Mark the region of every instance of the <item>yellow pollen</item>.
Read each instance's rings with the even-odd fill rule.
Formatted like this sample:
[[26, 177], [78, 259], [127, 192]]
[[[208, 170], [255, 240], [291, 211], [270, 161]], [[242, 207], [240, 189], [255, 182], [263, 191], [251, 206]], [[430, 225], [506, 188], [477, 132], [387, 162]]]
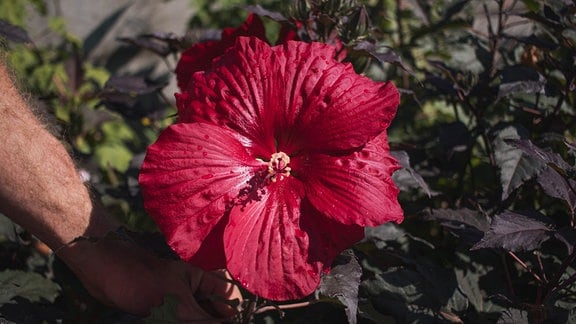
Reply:
[[268, 164], [268, 171], [269, 177], [272, 182], [275, 182], [279, 180], [283, 180], [286, 177], [290, 176], [291, 168], [288, 166], [290, 162], [290, 157], [283, 152], [277, 152], [272, 155]]

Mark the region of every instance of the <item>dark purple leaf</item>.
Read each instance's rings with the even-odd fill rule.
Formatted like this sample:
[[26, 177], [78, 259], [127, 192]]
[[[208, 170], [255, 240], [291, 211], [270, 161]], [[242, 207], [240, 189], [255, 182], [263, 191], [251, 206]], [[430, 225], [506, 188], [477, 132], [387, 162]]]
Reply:
[[426, 219], [439, 221], [441, 225], [449, 229], [453, 234], [466, 240], [472, 244], [478, 242], [489, 228], [490, 222], [487, 216], [477, 211], [465, 208], [460, 209], [433, 209], [428, 211], [425, 215]]
[[425, 83], [433, 86], [439, 93], [455, 97], [459, 96], [458, 95], [457, 86], [451, 81], [439, 76], [430, 74], [426, 76]]
[[446, 22], [450, 20], [453, 16], [461, 12], [468, 3], [471, 0], [461, 0], [453, 2], [450, 6], [449, 4], [448, 7], [447, 7], [441, 20]]
[[489, 230], [485, 234], [481, 241], [474, 245], [471, 250], [483, 248], [500, 248], [511, 251], [530, 250], [537, 249], [542, 242], [550, 238], [553, 228], [546, 217], [537, 212], [528, 212], [522, 213], [506, 211], [493, 217]]
[[544, 15], [546, 18], [555, 22], [560, 22], [560, 16], [558, 16], [550, 6], [546, 5], [544, 5]]
[[371, 241], [375, 243], [378, 248], [381, 248], [385, 245], [381, 242], [394, 241], [404, 236], [406, 236], [406, 232], [396, 224], [391, 222], [389, 223], [385, 223], [376, 227], [365, 227], [365, 241]]
[[167, 44], [159, 42], [159, 41], [147, 36], [139, 36], [135, 38], [130, 38], [126, 37], [122, 38], [118, 38], [118, 40], [150, 51], [154, 53], [164, 57], [171, 53], [171, 48]]
[[502, 189], [502, 200], [507, 199], [512, 192], [518, 188], [528, 180], [540, 173], [545, 166], [543, 162], [524, 153], [519, 149], [507, 143], [510, 140], [517, 140], [527, 137], [525, 129], [521, 127], [511, 125], [499, 130], [494, 140], [495, 158], [500, 170], [500, 178]]
[[551, 167], [547, 167], [541, 172], [537, 178], [538, 182], [547, 194], [552, 197], [564, 200], [567, 203], [573, 215], [576, 209], [576, 194], [574, 191], [576, 188], [576, 182], [572, 179], [566, 179]]
[[84, 70], [83, 66], [82, 61], [79, 54], [76, 52], [64, 62], [64, 68], [66, 72], [67, 78], [67, 83], [68, 89], [74, 92], [78, 90], [82, 83], [84, 79]]
[[445, 152], [450, 157], [456, 152], [461, 152], [466, 150], [470, 142], [471, 138], [468, 128], [465, 124], [459, 121], [443, 124], [440, 126], [439, 139], [440, 144]]
[[346, 308], [346, 313], [349, 323], [356, 324], [357, 320], [358, 294], [362, 269], [355, 256], [352, 250], [347, 250], [337, 257], [330, 273], [322, 277], [320, 288], [320, 293], [326, 296], [338, 299]]
[[546, 149], [541, 148], [533, 144], [533, 142], [528, 139], [505, 139], [505, 142], [521, 150], [532, 158], [540, 160], [548, 165], [552, 164], [561, 169], [566, 170], [570, 169], [571, 167], [559, 154]]
[[390, 63], [396, 65], [400, 67], [411, 74], [413, 74], [411, 70], [403, 63], [401, 58], [394, 51], [390, 50], [384, 53], [377, 51], [375, 44], [369, 41], [362, 41], [355, 45], [353, 49], [356, 51], [365, 52], [367, 53], [382, 63]]
[[154, 92], [159, 90], [163, 88], [167, 83], [151, 81], [147, 79], [142, 77], [132, 76], [112, 76], [106, 83], [104, 89], [104, 93], [117, 93], [128, 94], [133, 96], [146, 94]]
[[177, 51], [185, 49], [190, 45], [187, 42], [187, 36], [180, 36], [170, 32], [154, 32], [154, 33], [142, 35], [144, 37], [155, 39], [164, 43], [168, 45], [172, 51]]
[[446, 223], [450, 222], [451, 223], [460, 224], [471, 227], [475, 228], [480, 231], [485, 232], [489, 229], [490, 225], [490, 221], [487, 216], [480, 212], [466, 208], [460, 209], [433, 209], [429, 211], [426, 216], [429, 218], [438, 220], [441, 222]]
[[554, 235], [556, 239], [557, 239], [566, 245], [567, 249], [569, 255], [573, 253], [574, 249], [575, 246], [576, 248], [576, 230], [572, 228], [568, 227], [564, 227], [564, 228], [559, 229]]
[[5, 38], [10, 41], [18, 43], [30, 43], [32, 42], [27, 32], [22, 28], [18, 26], [12, 24], [6, 21], [7, 20], [0, 19], [0, 36]]
[[566, 140], [565, 139], [565, 144], [567, 147], [569, 151], [572, 155], [576, 155], [576, 145], [573, 143], [569, 142]]
[[501, 313], [501, 315], [499, 319], [498, 319], [496, 323], [499, 324], [522, 323], [529, 323], [529, 319], [528, 314], [525, 310], [514, 309], [510, 308]]
[[551, 51], [556, 49], [559, 45], [552, 40], [543, 38], [537, 35], [531, 35], [527, 37], [511, 36], [505, 35], [505, 37], [508, 37], [515, 40], [529, 45], [533, 45], [540, 48]]
[[129, 7], [130, 5], [125, 6], [121, 7], [112, 13], [105, 19], [95, 28], [92, 31], [84, 40], [84, 54], [87, 56], [102, 42], [105, 37], [116, 24], [120, 18]]
[[253, 13], [259, 16], [267, 17], [275, 21], [280, 22], [287, 21], [286, 17], [285, 17], [280, 13], [268, 10], [259, 5], [249, 5], [244, 8], [248, 11], [248, 12]]
[[[390, 151], [391, 155], [398, 160], [399, 163], [403, 170], [407, 172], [411, 177], [426, 194], [430, 197], [433, 195], [429, 187], [422, 177], [422, 176], [417, 173], [410, 165], [410, 159], [406, 151]], [[401, 187], [401, 184], [396, 184]], [[406, 187], [412, 187], [410, 186], [403, 186]]]
[[99, 95], [102, 102], [108, 109], [117, 111], [128, 117], [143, 117], [163, 107], [159, 101], [156, 92], [164, 87], [166, 83], [151, 81], [144, 78], [131, 76], [123, 76], [119, 77], [113, 76], [107, 82], [104, 88]]
[[500, 83], [498, 97], [503, 97], [515, 93], [543, 93], [546, 83], [545, 77], [543, 76], [534, 69], [527, 66], [520, 65], [506, 66], [500, 73], [501, 85]]

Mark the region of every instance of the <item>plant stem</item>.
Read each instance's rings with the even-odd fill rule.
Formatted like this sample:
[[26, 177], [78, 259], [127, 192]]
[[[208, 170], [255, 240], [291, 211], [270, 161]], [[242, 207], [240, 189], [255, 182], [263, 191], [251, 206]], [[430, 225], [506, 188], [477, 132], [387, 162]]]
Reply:
[[280, 305], [270, 305], [261, 307], [254, 311], [254, 314], [258, 314], [266, 312], [272, 310], [282, 311], [283, 310], [292, 309], [309, 306], [316, 302], [312, 301], [305, 301], [307, 302], [302, 302], [290, 304]]
[[545, 280], [544, 280], [537, 274], [522, 260], [513, 252], [511, 251], [507, 251], [508, 255], [512, 257], [520, 266], [530, 273], [535, 280], [540, 284], [545, 284]]

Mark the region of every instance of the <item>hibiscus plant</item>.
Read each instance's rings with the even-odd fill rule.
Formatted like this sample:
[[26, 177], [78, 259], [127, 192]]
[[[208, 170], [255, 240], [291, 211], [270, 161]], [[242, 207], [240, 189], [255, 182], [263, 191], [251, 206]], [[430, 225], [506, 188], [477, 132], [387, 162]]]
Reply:
[[[229, 323], [566, 323], [576, 321], [576, 1], [553, 0], [362, 1], [358, 0], [230, 1], [198, 2], [185, 36], [159, 31], [115, 39], [127, 48], [154, 56], [165, 73], [152, 79], [145, 68], [131, 75], [119, 74], [119, 67], [130, 64], [133, 56], [112, 55], [102, 63], [87, 54], [105, 40], [106, 33], [130, 6], [119, 8], [83, 41], [69, 34], [59, 18], [52, 18], [50, 33], [59, 35], [58, 43], [45, 45], [26, 32], [25, 11], [32, 7], [44, 15], [50, 7], [43, 1], [19, 1], [0, 5], [0, 42], [14, 66], [27, 78], [27, 88], [43, 102], [102, 203], [136, 231], [122, 234], [166, 258], [179, 258], [205, 270], [225, 269], [243, 293], [243, 300], [228, 301], [239, 312]], [[35, 240], [0, 215], [0, 282], [8, 286], [0, 296], [0, 322], [84, 320], [94, 322], [174, 322], [174, 300], [169, 298], [146, 319], [138, 319], [98, 304], [79, 288], [77, 280]], [[166, 92], [172, 82], [175, 96]]]

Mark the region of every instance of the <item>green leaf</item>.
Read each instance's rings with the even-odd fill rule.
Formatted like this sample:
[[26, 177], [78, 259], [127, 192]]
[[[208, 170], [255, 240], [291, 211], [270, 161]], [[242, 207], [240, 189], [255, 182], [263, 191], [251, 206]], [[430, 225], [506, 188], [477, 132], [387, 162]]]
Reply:
[[495, 159], [497, 164], [500, 168], [500, 178], [502, 189], [502, 200], [507, 199], [511, 193], [522, 185], [526, 181], [537, 175], [544, 168], [545, 164], [539, 160], [533, 158], [526, 155], [520, 150], [505, 142], [509, 139], [515, 139], [526, 138], [524, 129], [512, 125], [504, 128], [499, 131], [494, 139]]
[[132, 152], [125, 146], [119, 143], [107, 143], [96, 148], [95, 153], [95, 157], [97, 161], [98, 165], [105, 169], [111, 167], [121, 172], [127, 171], [129, 165], [132, 158]]
[[14, 297], [18, 297], [23, 298], [31, 302], [39, 302], [43, 300], [46, 300], [53, 303], [58, 295], [59, 295], [60, 289], [59, 285], [37, 273], [14, 270], [7, 270], [0, 272], [0, 305], [11, 303]]
[[179, 323], [177, 316], [177, 311], [178, 299], [173, 296], [166, 296], [162, 305], [153, 308], [149, 316], [144, 319], [145, 324], [169, 324], [173, 323], [175, 324]]
[[17, 240], [18, 227], [7, 217], [0, 213], [0, 242], [8, 240], [13, 242]]
[[540, 1], [534, 0], [522, 0], [522, 1], [527, 8], [531, 11], [535, 12], [539, 10], [540, 10]]

